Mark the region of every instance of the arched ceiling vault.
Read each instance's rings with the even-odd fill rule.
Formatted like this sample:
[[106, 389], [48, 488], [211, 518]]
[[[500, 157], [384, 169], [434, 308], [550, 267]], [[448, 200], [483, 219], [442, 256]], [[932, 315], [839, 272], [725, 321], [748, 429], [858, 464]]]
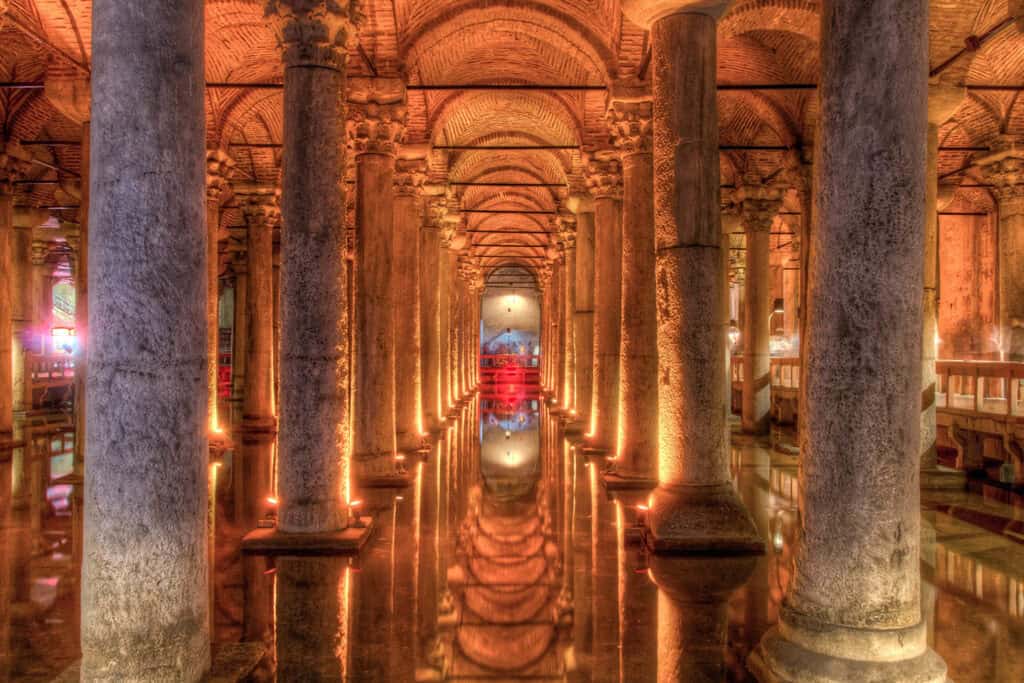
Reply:
[[[645, 32], [623, 18], [619, 0], [363, 0], [366, 19], [348, 63], [351, 76], [402, 78], [409, 84], [407, 142], [432, 146], [431, 181], [447, 181], [467, 212], [465, 224], [471, 230], [495, 231], [473, 235], [480, 254], [536, 266], [527, 256], [544, 255], [552, 242], [554, 214], [513, 212], [557, 212], [570, 179], [579, 179], [582, 152], [609, 148], [604, 116], [608, 102], [607, 87], [619, 81], [643, 82], [648, 77], [649, 39]], [[813, 87], [722, 91], [719, 96], [723, 184], [747, 175], [773, 176], [789, 148], [810, 144], [815, 123], [820, 27], [819, 0], [738, 0], [719, 23], [719, 83], [730, 85], [805, 85]], [[1024, 111], [1019, 90], [991, 88], [1024, 84], [1024, 34], [1009, 18], [1009, 0], [930, 0], [930, 63], [946, 82], [990, 87], [972, 90], [952, 119], [941, 128], [940, 176], [959, 183], [972, 159], [998, 135], [1024, 135]], [[277, 182], [283, 126], [280, 84], [283, 74], [275, 38], [264, 17], [264, 0], [206, 0], [207, 64], [207, 97], [208, 146], [226, 148], [237, 164], [239, 177], [263, 183]], [[55, 76], [87, 79], [91, 55], [91, 0], [9, 0], [0, 27], [0, 82], [33, 84]], [[81, 171], [80, 121], [40, 89], [0, 89], [0, 133], [9, 140], [72, 142], [31, 147], [39, 162], [32, 169], [32, 179], [72, 181]], [[16, 201], [22, 205], [54, 205], [56, 186], [23, 184]], [[588, 90], [525, 90], [522, 86], [591, 86]], [[477, 86], [477, 89], [428, 90], [418, 86]], [[487, 209], [503, 213], [467, 213]]]

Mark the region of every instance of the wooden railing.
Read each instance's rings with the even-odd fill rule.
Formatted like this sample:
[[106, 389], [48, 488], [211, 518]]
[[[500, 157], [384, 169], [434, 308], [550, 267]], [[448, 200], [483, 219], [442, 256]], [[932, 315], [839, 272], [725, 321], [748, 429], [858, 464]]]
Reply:
[[1024, 363], [985, 361], [937, 361], [936, 404], [938, 408], [957, 413], [971, 413], [1019, 418], [1024, 417], [1024, 393], [1021, 389], [1024, 378]]
[[74, 362], [72, 357], [64, 353], [43, 355], [35, 354], [25, 354], [25, 405], [33, 408], [40, 408], [57, 404], [71, 400], [74, 381]]

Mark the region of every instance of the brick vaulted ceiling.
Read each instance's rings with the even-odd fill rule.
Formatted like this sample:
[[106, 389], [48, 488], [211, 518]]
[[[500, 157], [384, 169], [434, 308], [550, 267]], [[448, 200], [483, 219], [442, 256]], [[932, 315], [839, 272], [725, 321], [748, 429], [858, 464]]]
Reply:
[[[401, 77], [410, 85], [551, 84], [601, 86], [647, 78], [648, 35], [622, 16], [619, 0], [363, 0], [366, 18], [348, 64], [351, 75]], [[574, 149], [533, 151], [442, 151], [431, 155], [432, 176], [459, 183], [504, 182], [572, 185], [579, 182], [585, 153], [610, 146], [604, 122], [606, 90], [580, 91], [409, 91], [408, 143], [438, 146], [566, 146]], [[818, 78], [819, 0], [738, 0], [719, 24], [719, 83], [724, 84], [814, 84]], [[932, 0], [930, 62], [946, 81], [977, 86], [1024, 86], [1024, 35], [1011, 17], [1024, 13], [1021, 0]], [[91, 0], [0, 0], [0, 82], [34, 83], [89, 77]], [[224, 147], [236, 161], [238, 176], [264, 184], [278, 181], [283, 120], [281, 90], [270, 88], [219, 87], [207, 89], [208, 147]], [[207, 80], [211, 83], [281, 83], [282, 66], [261, 0], [206, 0]], [[719, 95], [721, 142], [724, 147], [802, 147], [812, 142], [817, 104], [812, 89], [722, 91]], [[1024, 134], [1024, 106], [1019, 105], [1020, 91], [976, 88], [941, 131], [940, 173], [950, 185], [964, 180], [972, 156], [1001, 134]], [[0, 89], [4, 138], [25, 141], [72, 141], [80, 138], [82, 113], [51, 96], [61, 89]], [[555, 211], [565, 190], [548, 187], [489, 188], [457, 186], [463, 208]], [[723, 185], [749, 174], [769, 176], [781, 167], [784, 152], [725, 149], [722, 153]], [[81, 166], [81, 148], [67, 144], [30, 147], [39, 161], [35, 179], [59, 179], [71, 185]], [[532, 231], [552, 229], [549, 214], [469, 214], [469, 228]], [[66, 203], [65, 186], [20, 185], [18, 204], [40, 206]], [[525, 234], [516, 238], [543, 253], [546, 238]], [[224, 222], [240, 221], [229, 209]], [[499, 254], [500, 246], [478, 253]]]

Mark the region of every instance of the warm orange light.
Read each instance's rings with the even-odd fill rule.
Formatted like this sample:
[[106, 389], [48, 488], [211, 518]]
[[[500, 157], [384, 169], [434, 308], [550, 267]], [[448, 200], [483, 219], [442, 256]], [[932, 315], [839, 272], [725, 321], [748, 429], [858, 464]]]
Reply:
[[266, 501], [267, 503], [273, 506], [277, 506], [279, 502], [279, 501], [276, 497], [272, 496], [267, 496]]
[[401, 462], [401, 461], [405, 461], [406, 457], [404, 454], [396, 454], [394, 457], [395, 460]]
[[649, 506], [643, 504], [639, 504], [635, 507], [640, 511], [645, 512], [649, 510]]
[[353, 508], [357, 508], [361, 506], [364, 502], [360, 500], [356, 500], [348, 503], [349, 507]]

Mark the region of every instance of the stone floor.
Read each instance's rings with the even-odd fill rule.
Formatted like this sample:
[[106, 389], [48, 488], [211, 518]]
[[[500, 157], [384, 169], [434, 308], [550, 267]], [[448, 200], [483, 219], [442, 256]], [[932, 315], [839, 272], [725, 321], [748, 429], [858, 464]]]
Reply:
[[[244, 568], [248, 588], [236, 613], [218, 606], [217, 639], [262, 642], [265, 654], [248, 680], [328, 680], [383, 681], [444, 680], [473, 681], [655, 681], [660, 673], [678, 681], [749, 681], [743, 661], [775, 618], [792, 570], [797, 519], [797, 459], [769, 446], [737, 439], [731, 464], [736, 483], [767, 542], [768, 554], [749, 562], [710, 558], [663, 560], [645, 557], [631, 541], [635, 508], [606, 496], [592, 467], [579, 464], [577, 477], [559, 483], [543, 452], [521, 445], [535, 439], [536, 419], [517, 421], [531, 431], [515, 435], [521, 451], [484, 448], [483, 480], [443, 503], [437, 535], [412, 522], [425, 502], [421, 485], [389, 499], [390, 510], [377, 515], [377, 532], [359, 560], [320, 558], [253, 559]], [[949, 664], [951, 679], [959, 683], [1024, 681], [1024, 511], [966, 491], [923, 495], [923, 590], [931, 642]], [[3, 530], [0, 568], [10, 568], [0, 592], [0, 680], [51, 681], [76, 661], [77, 597], [68, 548], [69, 518], [51, 518], [41, 528], [16, 510]], [[251, 657], [251, 651], [215, 644], [221, 662]], [[232, 680], [222, 672], [212, 680]]]

